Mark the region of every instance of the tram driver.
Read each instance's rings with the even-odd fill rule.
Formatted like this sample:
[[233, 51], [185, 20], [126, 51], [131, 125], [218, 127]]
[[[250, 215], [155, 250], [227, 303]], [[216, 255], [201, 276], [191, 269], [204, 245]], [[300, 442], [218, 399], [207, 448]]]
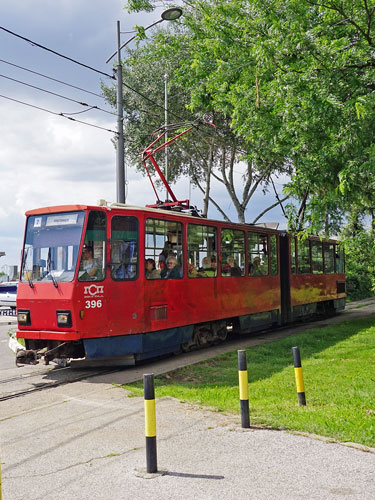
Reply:
[[80, 264], [80, 270], [84, 272], [80, 276], [80, 280], [86, 281], [95, 280], [99, 278], [100, 270], [100, 264], [97, 259], [93, 258], [93, 250], [92, 246], [85, 244], [83, 247], [81, 263]]

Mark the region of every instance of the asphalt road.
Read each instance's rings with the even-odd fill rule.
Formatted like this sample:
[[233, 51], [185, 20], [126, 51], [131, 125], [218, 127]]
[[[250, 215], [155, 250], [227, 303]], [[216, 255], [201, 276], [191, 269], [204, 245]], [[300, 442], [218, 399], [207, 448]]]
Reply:
[[8, 333], [9, 329], [17, 325], [9, 325], [4, 323], [0, 323], [0, 371], [11, 369], [15, 367], [14, 355], [8, 347], [8, 343], [9, 339]]

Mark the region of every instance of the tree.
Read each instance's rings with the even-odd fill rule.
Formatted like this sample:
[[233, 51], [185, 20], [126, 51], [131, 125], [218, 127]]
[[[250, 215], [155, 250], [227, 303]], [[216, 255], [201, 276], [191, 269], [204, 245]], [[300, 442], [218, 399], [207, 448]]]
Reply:
[[341, 236], [345, 244], [346, 266], [346, 280], [348, 297], [353, 300], [357, 300], [365, 298], [375, 294], [375, 226], [373, 217], [371, 229], [365, 229], [363, 217], [360, 214], [359, 210], [354, 209], [351, 214], [347, 224], [343, 229]]
[[[286, 190], [302, 203], [295, 211], [298, 216], [294, 226], [300, 227], [306, 224], [317, 231], [340, 225], [344, 216], [354, 202], [365, 214], [374, 209], [374, 111], [374, 8], [374, 0], [328, 0], [324, 2], [309, 0], [239, 0], [233, 3], [222, 0], [192, 0], [184, 8], [183, 20], [189, 31], [189, 49], [178, 70], [179, 83], [190, 88], [190, 109], [194, 111], [205, 106], [229, 118], [232, 129], [245, 143], [252, 166], [264, 161], [274, 168], [293, 168], [294, 175]], [[128, 2], [132, 8], [152, 8], [152, 2]]]
[[[256, 189], [261, 186], [266, 189], [275, 170], [275, 165], [269, 163], [266, 158], [255, 161], [255, 157], [249, 149], [249, 145], [231, 128], [231, 119], [223, 113], [216, 112], [209, 100], [192, 110], [188, 108], [191, 97], [191, 90], [176, 74], [181, 61], [189, 59], [190, 45], [190, 35], [185, 29], [181, 31], [160, 31], [145, 45], [129, 51], [123, 71], [124, 91], [124, 111], [125, 115], [124, 128], [125, 136], [132, 139], [125, 141], [126, 157], [144, 173], [144, 168], [140, 161], [140, 153], [150, 141], [151, 132], [162, 129], [164, 109], [163, 97], [164, 93], [164, 75], [168, 73], [169, 93], [168, 107], [170, 118], [179, 123], [175, 126], [180, 129], [187, 122], [195, 121], [197, 117], [209, 118], [215, 124], [216, 132], [200, 127], [194, 127], [193, 136], [188, 137], [169, 148], [169, 180], [173, 182], [183, 175], [190, 176], [194, 184], [201, 190], [204, 197], [204, 207], [203, 214], [207, 215], [209, 201], [215, 205], [226, 220], [230, 219], [222, 208], [210, 195], [211, 180], [214, 179], [224, 185], [236, 209], [239, 221], [245, 222], [245, 211]], [[111, 104], [115, 105], [115, 89], [103, 86], [104, 95]], [[242, 178], [240, 182], [234, 171], [242, 168]]]

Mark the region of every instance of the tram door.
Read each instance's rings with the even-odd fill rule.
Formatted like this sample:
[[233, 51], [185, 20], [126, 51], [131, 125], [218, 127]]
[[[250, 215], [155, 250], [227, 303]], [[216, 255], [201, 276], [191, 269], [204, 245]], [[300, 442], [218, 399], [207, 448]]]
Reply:
[[81, 318], [85, 320], [80, 325], [82, 337], [88, 337], [101, 336], [107, 323], [107, 317], [108, 311], [107, 306], [106, 283], [106, 259], [107, 219], [104, 210], [91, 210], [88, 216], [86, 229], [83, 241], [83, 245], [78, 273], [78, 280], [79, 284], [77, 297], [79, 306], [85, 312]]
[[107, 277], [108, 317], [108, 335], [122, 335], [134, 333], [139, 329], [139, 322], [142, 317], [142, 299], [140, 294], [139, 265], [139, 223], [137, 217], [126, 215], [114, 215], [110, 220], [110, 260], [109, 267], [110, 271]]

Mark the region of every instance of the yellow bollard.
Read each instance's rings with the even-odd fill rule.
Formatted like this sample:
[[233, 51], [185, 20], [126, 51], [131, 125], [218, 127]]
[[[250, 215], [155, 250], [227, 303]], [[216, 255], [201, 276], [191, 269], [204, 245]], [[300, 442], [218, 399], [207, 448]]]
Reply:
[[242, 428], [250, 428], [249, 404], [248, 389], [248, 376], [246, 356], [246, 350], [238, 350], [238, 361], [239, 383], [240, 396], [241, 414], [241, 420]]
[[143, 374], [144, 388], [144, 397], [145, 419], [146, 452], [146, 469], [148, 473], [157, 473], [157, 456], [156, 433], [156, 420], [155, 403], [154, 380], [154, 374]]
[[299, 347], [292, 347], [294, 363], [295, 375], [297, 390], [298, 401], [299, 405], [305, 406], [306, 404], [305, 391], [303, 377]]

